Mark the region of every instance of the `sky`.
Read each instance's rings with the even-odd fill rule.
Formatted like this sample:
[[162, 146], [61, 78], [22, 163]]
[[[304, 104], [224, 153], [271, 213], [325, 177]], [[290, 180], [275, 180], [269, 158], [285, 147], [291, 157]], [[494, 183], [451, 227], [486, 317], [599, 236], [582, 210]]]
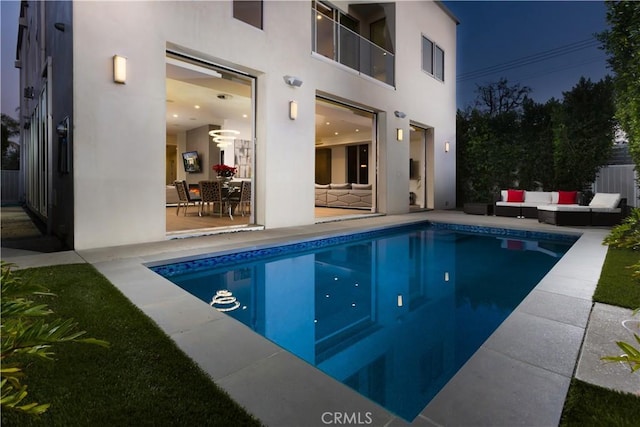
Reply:
[[[476, 97], [475, 89], [504, 77], [512, 84], [519, 83], [532, 89], [530, 96], [537, 102], [544, 102], [553, 97], [561, 100], [563, 92], [571, 90], [583, 75], [595, 82], [609, 73], [606, 67], [606, 54], [598, 48], [592, 34], [606, 30], [606, 8], [603, 1], [479, 1], [443, 1], [460, 22], [457, 31], [457, 106], [462, 109], [472, 104]], [[19, 83], [18, 70], [14, 68], [19, 8], [19, 1], [0, 0], [1, 28], [1, 112], [17, 118], [16, 108], [19, 104]]]
[[545, 102], [551, 98], [562, 99], [562, 93], [571, 90], [578, 82], [581, 76], [597, 81], [610, 74], [606, 64], [606, 54], [592, 36], [607, 29], [606, 16], [606, 7], [603, 1], [443, 1], [460, 22], [457, 32], [457, 105], [461, 110], [472, 104], [476, 98], [475, 89], [504, 77], [511, 84], [519, 83], [532, 89], [530, 97], [539, 102]]

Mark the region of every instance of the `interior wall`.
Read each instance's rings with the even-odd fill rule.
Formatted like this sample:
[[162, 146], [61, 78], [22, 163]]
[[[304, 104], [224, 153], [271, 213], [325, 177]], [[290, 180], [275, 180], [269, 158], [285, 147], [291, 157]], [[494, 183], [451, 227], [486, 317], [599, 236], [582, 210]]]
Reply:
[[186, 173], [186, 180], [188, 184], [196, 184], [201, 180], [210, 180], [216, 176], [212, 169], [213, 165], [219, 163], [220, 153], [220, 148], [210, 142], [211, 138], [209, 132], [215, 129], [219, 129], [218, 125], [206, 125], [186, 132], [187, 138], [187, 151], [197, 151], [201, 164], [201, 172], [197, 173]]

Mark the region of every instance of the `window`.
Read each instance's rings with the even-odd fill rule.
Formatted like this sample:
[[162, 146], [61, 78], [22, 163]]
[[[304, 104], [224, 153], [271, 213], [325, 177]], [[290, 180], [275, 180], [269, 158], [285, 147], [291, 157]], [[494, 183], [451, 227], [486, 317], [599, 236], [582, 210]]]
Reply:
[[444, 51], [438, 46], [430, 40], [423, 36], [422, 39], [422, 69], [440, 81], [444, 81]]
[[257, 1], [249, 0], [233, 0], [233, 17], [253, 26], [262, 29], [263, 27], [263, 3], [261, 0]]

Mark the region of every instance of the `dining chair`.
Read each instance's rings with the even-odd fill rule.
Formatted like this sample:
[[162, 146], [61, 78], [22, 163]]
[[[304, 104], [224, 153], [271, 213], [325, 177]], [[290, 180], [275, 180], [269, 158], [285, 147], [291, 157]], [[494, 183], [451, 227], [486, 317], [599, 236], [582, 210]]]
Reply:
[[200, 206], [199, 215], [202, 216], [203, 208], [206, 203], [208, 208], [210, 204], [215, 212], [216, 202], [219, 206], [219, 216], [222, 217], [223, 208], [222, 187], [221, 182], [216, 180], [217, 181], [199, 181], [201, 201]]
[[251, 181], [242, 181], [242, 182], [238, 204], [241, 213], [243, 217], [246, 209], [248, 214], [250, 212], [251, 196]]
[[173, 182], [177, 191], [179, 200], [177, 206], [176, 215], [178, 215], [181, 207], [185, 208], [184, 209], [184, 216], [186, 216], [188, 208], [192, 204], [197, 207], [200, 202], [200, 198], [193, 196], [191, 196], [186, 181], [182, 180], [177, 180]]

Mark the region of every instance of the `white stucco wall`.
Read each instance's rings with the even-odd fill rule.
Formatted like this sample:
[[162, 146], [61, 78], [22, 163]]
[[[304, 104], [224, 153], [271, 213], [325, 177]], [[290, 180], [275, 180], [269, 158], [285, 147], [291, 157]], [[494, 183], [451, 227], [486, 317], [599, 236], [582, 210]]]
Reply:
[[[74, 82], [75, 248], [80, 249], [161, 240], [165, 238], [164, 180], [165, 172], [165, 51], [169, 47], [221, 65], [244, 71], [256, 77], [257, 104], [256, 121], [255, 220], [269, 228], [314, 223], [315, 96], [319, 91], [378, 111], [378, 209], [385, 214], [408, 212], [409, 174], [409, 121], [414, 121], [435, 128], [435, 208], [455, 207], [455, 24], [437, 5], [427, 2], [396, 2], [396, 39], [396, 88], [390, 87], [311, 54], [311, 2], [264, 2], [264, 31], [232, 18], [232, 2], [74, 2]], [[445, 84], [421, 72], [421, 33], [426, 33], [445, 50]], [[127, 57], [127, 84], [119, 85], [112, 82], [112, 57], [115, 53]], [[283, 75], [295, 75], [304, 81], [300, 88], [292, 88], [283, 83]], [[298, 101], [298, 120], [292, 121], [288, 116], [289, 100]], [[405, 141], [395, 141], [397, 127], [404, 128]], [[404, 111], [408, 116], [400, 120], [393, 115], [394, 110]], [[438, 150], [445, 141], [451, 141], [451, 151]]]

